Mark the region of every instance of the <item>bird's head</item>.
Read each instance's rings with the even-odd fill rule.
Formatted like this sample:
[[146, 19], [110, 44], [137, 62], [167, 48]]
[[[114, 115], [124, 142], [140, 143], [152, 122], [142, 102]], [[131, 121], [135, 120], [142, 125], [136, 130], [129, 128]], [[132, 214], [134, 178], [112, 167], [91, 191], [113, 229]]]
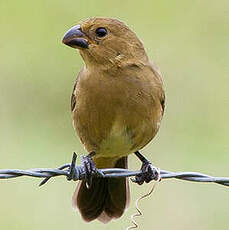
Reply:
[[146, 54], [142, 43], [137, 37], [135, 33], [131, 30], [122, 22], [116, 19], [106, 18], [90, 18], [74, 26], [67, 31], [64, 37], [62, 42], [67, 45], [73, 48], [79, 49], [80, 53], [84, 60], [87, 66], [96, 65], [110, 66], [114, 65], [118, 65], [124, 62], [129, 62], [133, 60], [137, 61], [146, 62], [148, 59]]

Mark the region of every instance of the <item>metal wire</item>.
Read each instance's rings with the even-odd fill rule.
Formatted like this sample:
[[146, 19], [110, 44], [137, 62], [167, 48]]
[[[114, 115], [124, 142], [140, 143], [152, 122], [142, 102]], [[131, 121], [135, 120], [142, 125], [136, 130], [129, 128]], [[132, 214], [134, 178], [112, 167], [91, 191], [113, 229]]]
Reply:
[[[41, 178], [45, 178], [40, 184], [40, 186], [44, 184], [51, 178], [59, 176], [65, 176], [69, 180], [75, 180], [73, 181], [85, 179], [85, 170], [83, 165], [76, 165], [76, 155], [74, 152], [71, 164], [65, 164], [55, 169], [49, 168], [38, 168], [26, 170], [14, 169], [0, 169], [0, 179], [7, 179], [19, 177], [24, 176], [36, 177]], [[172, 172], [164, 170], [160, 170], [160, 175], [161, 180], [173, 178], [183, 180], [195, 182], [208, 182], [220, 184], [225, 186], [229, 186], [229, 178], [225, 177], [215, 177], [200, 173], [196, 172]], [[136, 171], [132, 171], [127, 169], [115, 168], [107, 168], [105, 169], [98, 169], [97, 171], [93, 172], [93, 176], [98, 177], [110, 178], [127, 177], [141, 176], [144, 172], [140, 170]], [[152, 176], [152, 180], [157, 180], [157, 178], [153, 177]]]
[[[159, 183], [161, 179], [160, 176], [160, 174], [159, 175], [157, 179], [150, 190], [150, 191], [143, 195], [138, 198], [135, 202], [135, 208], [137, 212], [131, 215], [131, 217], [130, 217], [132, 225], [129, 226], [125, 229], [128, 230], [135, 229], [139, 227], [139, 226], [136, 220], [135, 219], [136, 217], [140, 217], [143, 216], [143, 213], [139, 207], [139, 202], [144, 199], [149, 197], [154, 191], [157, 185], [158, 185], [158, 181]], [[158, 173], [160, 173], [160, 172], [158, 170]]]

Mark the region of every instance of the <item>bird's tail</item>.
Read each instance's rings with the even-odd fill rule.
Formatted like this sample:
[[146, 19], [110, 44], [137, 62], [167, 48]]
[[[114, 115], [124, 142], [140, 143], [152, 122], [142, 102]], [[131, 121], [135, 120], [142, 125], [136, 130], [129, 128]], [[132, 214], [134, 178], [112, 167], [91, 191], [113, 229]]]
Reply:
[[[75, 192], [73, 196], [73, 207], [78, 209], [81, 214], [83, 219], [88, 222], [93, 221], [91, 220], [97, 219], [102, 222], [106, 223], [113, 219], [120, 218], [127, 207], [129, 202], [129, 188], [128, 179], [124, 178], [93, 178], [92, 184], [89, 190], [86, 186], [85, 181], [79, 182]], [[115, 168], [127, 168], [127, 157], [123, 157], [116, 162]]]

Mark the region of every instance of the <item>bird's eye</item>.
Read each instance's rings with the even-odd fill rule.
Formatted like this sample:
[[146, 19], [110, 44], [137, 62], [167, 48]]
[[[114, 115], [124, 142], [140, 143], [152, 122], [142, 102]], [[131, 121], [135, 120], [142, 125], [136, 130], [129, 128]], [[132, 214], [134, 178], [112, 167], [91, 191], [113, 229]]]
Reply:
[[107, 35], [107, 30], [105, 29], [106, 28], [100, 27], [95, 30], [97, 31], [95, 31], [97, 36], [99, 37], [103, 37]]

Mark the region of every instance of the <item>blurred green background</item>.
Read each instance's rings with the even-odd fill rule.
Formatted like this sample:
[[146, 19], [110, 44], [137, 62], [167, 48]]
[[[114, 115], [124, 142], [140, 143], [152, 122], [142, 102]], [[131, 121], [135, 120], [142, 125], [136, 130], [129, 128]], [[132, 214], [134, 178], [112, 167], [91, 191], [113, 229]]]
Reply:
[[[206, 0], [196, 1], [182, 0], [142, 1], [124, 0], [109, 1], [105, 0], [95, 1], [91, 0], [77, 1], [70, 0], [8, 1], [0, 0], [0, 132], [0, 168], [14, 168], [55, 167], [71, 161], [72, 152], [85, 153], [73, 130], [70, 111], [70, 98], [74, 80], [83, 63], [77, 51], [64, 46], [61, 42], [63, 34], [80, 20], [94, 16], [116, 17], [126, 22], [138, 35], [144, 43], [149, 55], [159, 66], [163, 74], [167, 98], [165, 114], [159, 134], [142, 152], [155, 164], [162, 169], [182, 171], [196, 171], [221, 176], [229, 176], [229, 145], [228, 141], [229, 131], [229, 68], [228, 64], [229, 52], [229, 0], [213, 1]], [[68, 182], [63, 178], [55, 178], [42, 188], [38, 187], [39, 179], [31, 178], [20, 178], [0, 181], [0, 229], [14, 230], [41, 229], [69, 230], [82, 229], [125, 229], [130, 223], [129, 216], [135, 212], [134, 205], [135, 199], [150, 189], [150, 185], [140, 186], [131, 183], [131, 192], [132, 198], [130, 207], [123, 217], [106, 225], [95, 222], [87, 224], [82, 221], [78, 213], [74, 212], [71, 207], [71, 199], [75, 186], [75, 182]], [[136, 219], [142, 229], [211, 230], [215, 229], [228, 230], [229, 208], [229, 189], [220, 185], [195, 183], [169, 180], [161, 182], [152, 196], [139, 204], [145, 216]], [[129, 156], [130, 167], [134, 169], [141, 166], [134, 156]]]

